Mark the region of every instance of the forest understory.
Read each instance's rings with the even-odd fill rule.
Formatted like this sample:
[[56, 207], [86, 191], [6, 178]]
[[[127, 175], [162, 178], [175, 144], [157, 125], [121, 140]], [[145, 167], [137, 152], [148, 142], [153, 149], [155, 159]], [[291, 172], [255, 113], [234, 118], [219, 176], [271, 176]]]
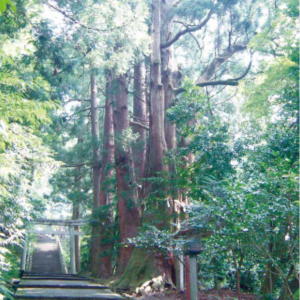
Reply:
[[[199, 300], [232, 300], [236, 299], [243, 300], [254, 300], [258, 299], [256, 295], [245, 293], [238, 293], [230, 290], [224, 289], [225, 290], [219, 289], [221, 290], [211, 290], [203, 292], [199, 292], [198, 299]], [[142, 296], [138, 297], [134, 297], [135, 299], [146, 300], [182, 300], [186, 299], [183, 293], [169, 292], [171, 293], [157, 293], [153, 295]]]

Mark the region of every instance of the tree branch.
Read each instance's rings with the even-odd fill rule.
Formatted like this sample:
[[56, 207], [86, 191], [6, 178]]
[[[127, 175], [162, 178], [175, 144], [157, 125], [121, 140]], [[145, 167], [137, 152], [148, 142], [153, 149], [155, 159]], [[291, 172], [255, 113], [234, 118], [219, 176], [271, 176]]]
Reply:
[[[225, 80], [220, 80], [203, 82], [197, 83], [196, 86], [200, 87], [213, 86], [222, 85], [237, 86], [240, 80], [244, 78], [249, 72], [251, 68], [252, 64], [252, 60], [251, 58], [248, 66], [244, 72], [243, 74], [238, 77]], [[180, 88], [176, 90], [175, 89], [175, 94], [177, 95], [185, 91], [185, 88]]]
[[198, 82], [204, 81], [208, 81], [213, 75], [218, 67], [224, 63], [237, 52], [243, 51], [247, 49], [247, 45], [233, 45], [233, 46], [229, 48], [229, 47], [222, 53], [218, 56], [213, 59], [204, 70], [198, 80]]
[[197, 83], [196, 85], [200, 87], [211, 86], [222, 85], [226, 85], [237, 86], [239, 81], [245, 77], [249, 72], [251, 68], [252, 64], [252, 57], [249, 62], [248, 66], [244, 72], [243, 74], [238, 77], [225, 80], [212, 81]]
[[72, 102], [84, 102], [82, 101], [90, 102], [90, 99], [69, 99], [63, 102], [65, 104]]
[[213, 86], [222, 85], [237, 86], [238, 84], [238, 82], [233, 79], [229, 79], [227, 80], [220, 80], [204, 82], [201, 83], [197, 83], [196, 86], [202, 87]]
[[188, 27], [184, 30], [180, 31], [170, 40], [164, 44], [160, 45], [162, 49], [170, 47], [172, 44], [176, 42], [179, 38], [187, 33], [190, 33], [199, 30], [205, 26], [209, 20], [212, 15], [214, 11], [213, 7], [209, 12], [208, 14], [203, 21], [199, 24], [195, 26]]
[[[200, 51], [201, 53], [202, 51], [202, 49], [198, 40], [191, 31], [190, 33], [189, 31], [189, 33], [193, 39], [196, 43]], [[178, 23], [184, 26], [188, 29], [190, 26], [191, 25], [188, 25], [180, 21], [175, 21], [173, 22]]]
[[75, 23], [86, 29], [99, 32], [104, 32], [108, 30], [101, 30], [97, 28], [87, 26], [87, 25], [82, 23], [78, 20], [76, 19], [72, 16], [67, 13], [59, 8], [49, 3], [46, 3], [48, 6], [60, 13], [65, 17], [70, 20], [74, 23]]
[[[61, 14], [68, 19], [74, 23], [79, 25], [84, 28], [88, 30], [102, 33], [118, 29], [122, 29], [126, 24], [120, 25], [122, 26], [117, 26], [113, 28], [100, 29], [95, 27], [91, 27], [87, 25], [82, 23], [71, 15], [70, 15], [61, 9], [49, 3], [46, 3], [46, 5], [47, 5]], [[130, 22], [128, 22], [128, 24], [133, 21], [134, 20], [130, 20]]]
[[60, 167], [67, 168], [75, 168], [85, 166], [90, 166], [93, 164], [90, 162], [83, 162], [85, 163], [73, 164], [65, 164]]
[[130, 121], [130, 125], [135, 126], [137, 126], [147, 130], [149, 130], [149, 127], [141, 123], [134, 121]]

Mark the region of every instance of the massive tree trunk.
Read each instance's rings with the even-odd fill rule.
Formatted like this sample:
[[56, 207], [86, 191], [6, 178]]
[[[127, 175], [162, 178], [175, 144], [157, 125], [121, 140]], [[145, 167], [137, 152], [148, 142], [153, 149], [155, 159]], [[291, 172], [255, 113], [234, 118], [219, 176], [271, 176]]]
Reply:
[[[166, 116], [165, 119], [165, 134], [168, 153], [168, 157], [169, 177], [170, 183], [168, 189], [170, 196], [171, 212], [176, 213], [175, 199], [178, 199], [178, 192], [176, 186], [176, 179], [175, 152], [177, 147], [176, 128], [176, 124], [168, 119], [167, 110], [174, 105], [175, 97], [174, 88], [178, 88], [177, 87], [181, 78], [181, 74], [178, 70], [173, 57], [173, 46], [171, 45], [168, 47], [161, 47], [162, 73], [162, 80], [164, 91], [164, 107]], [[161, 42], [161, 45], [167, 44], [172, 36], [172, 16], [170, 13], [174, 0], [163, 1], [162, 8]]]
[[[171, 230], [179, 230], [181, 221], [179, 216], [182, 206], [178, 200], [183, 200], [176, 184], [176, 150], [177, 146], [176, 129], [176, 124], [168, 119], [167, 110], [174, 105], [175, 97], [174, 89], [178, 86], [181, 76], [180, 71], [179, 73], [173, 57], [173, 46], [171, 45], [168, 47], [161, 47], [162, 73], [162, 80], [164, 91], [165, 127], [165, 134], [168, 153], [167, 157], [168, 161], [169, 175], [169, 183], [168, 187], [169, 201], [169, 212], [172, 218], [172, 224], [177, 224], [177, 228], [171, 227]], [[172, 15], [170, 13], [174, 0], [167, 0], [162, 3], [162, 9], [161, 40], [161, 45], [167, 44], [172, 36]], [[176, 282], [178, 290], [183, 289], [182, 275], [183, 273], [183, 264], [181, 259], [175, 257], [175, 263], [173, 267], [176, 269]]]
[[[165, 163], [164, 158], [167, 148], [165, 137], [164, 118], [165, 114], [164, 91], [161, 74], [161, 0], [152, 0], [152, 25], [152, 52], [151, 61], [150, 84], [150, 122], [149, 145], [149, 152], [147, 162], [147, 171], [146, 176], [151, 179], [162, 176], [164, 171], [167, 171], [167, 166]], [[172, 282], [171, 277], [171, 265], [166, 262], [165, 258], [161, 256], [157, 257], [145, 253], [141, 254], [144, 251], [136, 250], [132, 256], [125, 274], [132, 272], [135, 265], [141, 255], [145, 257], [145, 261], [139, 261], [142, 272], [135, 275], [131, 280], [136, 280], [140, 281], [144, 279], [146, 280], [159, 274], [164, 275], [165, 281]], [[157, 199], [148, 205], [148, 210], [144, 216], [145, 221], [163, 228], [167, 226], [167, 204], [165, 200], [165, 187], [160, 180], [155, 180], [151, 183], [148, 182], [144, 192], [146, 197], [151, 196]], [[121, 281], [120, 286], [131, 283], [124, 277]]]
[[[173, 47], [172, 46], [161, 49], [162, 76], [162, 82], [164, 90], [164, 99], [165, 111], [172, 106], [174, 99], [174, 92], [173, 90], [174, 82], [173, 78], [175, 70], [175, 66], [173, 58]], [[171, 36], [171, 27], [172, 19], [169, 12], [171, 3], [168, 3], [171, 1], [166, 1], [162, 3], [161, 16], [162, 21], [161, 28], [161, 44], [166, 44]], [[176, 147], [176, 125], [168, 120], [168, 118], [165, 118], [165, 136], [168, 150], [174, 150]]]
[[94, 263], [92, 266], [92, 271], [94, 275], [104, 278], [109, 277], [112, 272], [112, 265], [111, 258], [113, 243], [111, 239], [112, 233], [112, 216], [110, 204], [112, 203], [112, 183], [113, 175], [114, 153], [114, 140], [113, 117], [113, 107], [112, 109], [113, 94], [111, 86], [111, 77], [109, 73], [107, 73], [105, 109], [103, 136], [103, 140], [102, 163], [100, 181], [99, 207], [105, 207], [104, 211], [100, 214], [97, 229], [95, 240], [97, 244], [94, 255], [95, 256]]
[[145, 64], [141, 62], [136, 64], [134, 68], [134, 87], [133, 110], [133, 132], [138, 135], [137, 141], [133, 147], [133, 157], [136, 180], [139, 185], [142, 184], [141, 180], [145, 174], [146, 145], [147, 128], [147, 108], [146, 101], [145, 78]]
[[102, 167], [100, 186], [100, 204], [101, 206], [105, 205], [110, 204], [112, 200], [112, 196], [111, 189], [112, 187], [110, 182], [107, 182], [112, 179], [113, 175], [114, 153], [114, 137], [113, 114], [113, 100], [112, 79], [108, 74], [107, 78], [106, 89], [105, 116], [104, 118], [103, 139]]
[[166, 170], [166, 166], [164, 163], [164, 156], [166, 149], [166, 144], [164, 126], [164, 94], [161, 76], [161, 55], [160, 51], [161, 39], [161, 0], [153, 0], [152, 4], [153, 10], [153, 18], [152, 47], [151, 66], [150, 99], [150, 104], [151, 108], [150, 113], [150, 125], [149, 148], [149, 177], [157, 176], [157, 173]]
[[164, 90], [162, 82], [161, 69], [161, 1], [153, 0], [152, 5], [152, 51], [151, 60], [150, 83], [150, 122], [149, 145], [149, 151], [147, 159], [147, 170], [146, 177], [151, 178], [144, 187], [144, 195], [147, 197], [151, 197], [156, 201], [152, 201], [149, 212], [151, 216], [152, 224], [162, 227], [166, 226], [168, 222], [167, 217], [167, 202], [165, 201], [166, 187], [165, 181], [158, 179], [164, 177], [168, 167], [164, 160], [167, 147], [165, 137], [165, 128], [164, 123], [165, 117]]
[[[116, 171], [119, 223], [121, 243], [125, 243], [127, 239], [136, 236], [140, 220], [139, 210], [137, 204], [137, 192], [133, 169], [132, 154], [131, 152], [130, 141], [128, 141], [129, 129], [128, 104], [128, 94], [127, 79], [125, 75], [117, 77], [114, 88], [115, 90], [114, 119], [115, 141], [115, 157]], [[118, 266], [118, 272], [123, 272], [130, 258], [132, 251], [132, 247], [122, 245], [120, 251]]]
[[[91, 67], [90, 82], [90, 101], [91, 123], [92, 143], [93, 155], [92, 164], [93, 198], [93, 213], [96, 218], [96, 213], [99, 206], [100, 188], [101, 165], [100, 162], [100, 149], [99, 144], [100, 140], [99, 129], [99, 100], [97, 97], [97, 89], [95, 71]], [[94, 266], [97, 264], [99, 252], [99, 237], [98, 233], [99, 231], [98, 220], [95, 220], [92, 229], [91, 252], [91, 269], [94, 270]]]
[[[147, 178], [151, 178], [144, 186], [144, 197], [146, 202], [149, 196], [154, 197], [158, 200], [147, 204], [147, 209], [144, 213], [144, 221], [163, 228], [167, 226], [167, 204], [164, 197], [166, 193], [165, 185], [159, 180], [152, 180], [152, 179], [161, 177], [168, 168], [164, 160], [164, 157], [167, 150], [165, 135], [165, 114], [164, 89], [162, 81], [161, 56], [161, 0], [152, 0], [152, 50], [150, 72], [150, 100], [149, 141], [147, 149], [147, 162], [145, 174]], [[143, 282], [159, 275], [163, 275], [166, 282], [172, 282], [171, 277], [170, 264], [166, 264], [166, 260], [163, 256], [156, 257], [153, 252], [152, 254], [141, 249], [135, 249], [123, 276], [117, 283], [118, 288], [126, 288], [136, 284], [141, 284]]]
[[99, 124], [99, 100], [97, 97], [97, 87], [96, 83], [95, 72], [91, 70], [90, 80], [91, 90], [91, 109], [90, 107], [91, 115], [91, 127], [92, 137], [93, 159], [93, 167], [92, 165], [93, 173], [93, 202], [95, 207], [97, 207], [99, 203], [100, 193], [100, 176], [101, 172], [100, 155], [100, 144], [99, 146], [100, 141]]

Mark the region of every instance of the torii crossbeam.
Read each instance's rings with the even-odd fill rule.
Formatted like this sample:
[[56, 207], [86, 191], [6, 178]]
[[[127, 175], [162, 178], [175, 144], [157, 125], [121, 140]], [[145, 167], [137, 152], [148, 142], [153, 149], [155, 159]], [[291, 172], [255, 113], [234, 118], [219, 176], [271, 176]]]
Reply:
[[[80, 233], [78, 227], [84, 225], [89, 221], [82, 219], [71, 220], [53, 219], [44, 219], [40, 218], [42, 219], [37, 219], [31, 222], [31, 224], [38, 225], [61, 226], [69, 228], [67, 231], [61, 230], [29, 230], [29, 232], [37, 234], [48, 235], [59, 235], [57, 236], [66, 235], [70, 235], [70, 273], [75, 274], [77, 273], [76, 267], [75, 246], [75, 236], [84, 235]], [[21, 271], [26, 271], [26, 263], [28, 254], [27, 243], [24, 243], [21, 265]]]

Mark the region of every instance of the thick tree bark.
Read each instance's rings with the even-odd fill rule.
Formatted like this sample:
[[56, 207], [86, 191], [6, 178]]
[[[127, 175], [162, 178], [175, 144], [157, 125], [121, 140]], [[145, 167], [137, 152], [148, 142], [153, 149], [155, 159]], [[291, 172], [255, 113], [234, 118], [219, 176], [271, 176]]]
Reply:
[[[117, 188], [119, 225], [121, 242], [125, 243], [127, 239], [136, 236], [140, 220], [139, 210], [137, 206], [137, 192], [133, 169], [132, 155], [129, 143], [127, 139], [128, 137], [129, 124], [128, 109], [127, 79], [125, 75], [116, 78], [114, 88], [116, 92], [114, 99], [114, 119], [115, 141], [115, 154], [116, 174]], [[129, 261], [132, 251], [132, 247], [127, 247], [123, 245], [120, 250], [118, 265], [118, 272], [123, 272]]]
[[161, 0], [153, 0], [152, 4], [153, 10], [153, 28], [152, 37], [153, 35], [151, 64], [150, 103], [151, 107], [150, 114], [150, 126], [149, 149], [149, 177], [156, 176], [158, 171], [159, 172], [166, 170], [166, 166], [164, 163], [164, 156], [166, 149], [166, 144], [164, 126], [164, 110], [165, 106], [164, 103], [163, 86], [161, 76], [161, 56], [160, 52], [161, 40], [161, 35], [160, 31], [161, 27]]
[[105, 205], [110, 204], [112, 200], [111, 185], [107, 180], [111, 180], [113, 176], [114, 152], [114, 138], [113, 115], [113, 100], [112, 79], [107, 75], [106, 91], [105, 114], [104, 120], [103, 145], [102, 164], [102, 168], [100, 186], [100, 205]]
[[[168, 152], [168, 158], [169, 178], [170, 182], [169, 187], [169, 192], [171, 199], [171, 213], [176, 213], [176, 208], [174, 204], [174, 200], [178, 198], [178, 191], [174, 182], [176, 179], [175, 152], [177, 147], [176, 128], [176, 124], [168, 119], [167, 114], [168, 109], [174, 104], [175, 97], [174, 88], [178, 85], [181, 78], [180, 72], [178, 72], [173, 56], [173, 48], [172, 46], [165, 48], [161, 46], [162, 75], [162, 81], [164, 90], [165, 120], [165, 135]], [[162, 3], [162, 17], [161, 35], [161, 41], [162, 45], [167, 44], [169, 40], [172, 35], [172, 15], [170, 14], [170, 10], [172, 6], [173, 0], [169, 0]]]
[[[152, 51], [151, 60], [150, 83], [150, 127], [147, 163], [147, 168], [146, 177], [151, 178], [165, 176], [161, 173], [168, 170], [168, 168], [164, 160], [167, 147], [165, 137], [165, 116], [164, 89], [162, 81], [161, 56], [161, 0], [153, 0], [152, 3]], [[168, 214], [167, 203], [164, 198], [166, 191], [166, 186], [159, 181], [148, 182], [145, 187], [144, 192], [146, 197], [153, 196], [158, 200], [150, 204], [147, 213], [144, 217], [153, 224], [163, 228], [167, 226], [168, 222]], [[172, 283], [172, 266], [170, 263], [166, 264], [166, 258], [161, 256], [157, 257], [153, 257], [149, 265], [145, 266], [145, 273], [149, 276], [157, 274], [163, 274], [166, 281]], [[132, 259], [130, 263], [134, 263]]]
[[[168, 168], [164, 160], [167, 147], [165, 136], [165, 114], [164, 87], [162, 81], [161, 44], [161, 9], [162, 1], [158, 0], [152, 0], [152, 50], [150, 70], [150, 85], [149, 94], [146, 95], [150, 118], [149, 123], [150, 130], [149, 133], [149, 140], [146, 153], [146, 164], [145, 177], [153, 179], [161, 177]], [[165, 261], [165, 257], [157, 257], [153, 254], [150, 254], [140, 249], [135, 249], [124, 274], [117, 283], [118, 287], [123, 288], [129, 287], [133, 282], [137, 282], [141, 283], [159, 275], [164, 275], [164, 280], [170, 284], [172, 281], [172, 265], [168, 264], [166, 267]], [[143, 198], [147, 199], [150, 195], [156, 197], [157, 200], [148, 205], [144, 215], [145, 222], [149, 222], [162, 228], [168, 225], [167, 219], [168, 212], [167, 203], [164, 198], [166, 194], [166, 186], [159, 181], [147, 181], [144, 185], [143, 194]], [[137, 262], [141, 272], [135, 272]], [[140, 257], [146, 258], [142, 262]]]
[[[173, 74], [175, 71], [175, 67], [173, 57], [173, 47], [169, 46], [171, 47], [165, 48], [161, 48], [162, 77], [162, 81], [164, 92], [164, 99], [165, 111], [173, 105], [174, 98], [173, 85], [174, 87]], [[169, 14], [169, 10], [168, 1], [163, 3], [161, 13], [162, 17], [161, 36], [161, 43], [163, 44], [167, 43], [169, 38], [171, 35], [171, 24], [172, 20]], [[176, 124], [171, 122], [165, 117], [165, 134], [166, 142], [168, 150], [174, 150], [176, 147]]]
[[[181, 220], [179, 216], [181, 205], [178, 205], [178, 200], [181, 200], [182, 198], [176, 184], [176, 165], [175, 158], [177, 145], [176, 130], [176, 124], [168, 119], [167, 112], [170, 107], [174, 104], [175, 98], [174, 90], [178, 85], [181, 78], [181, 75], [176, 66], [173, 56], [173, 46], [171, 45], [168, 47], [161, 46], [162, 70], [162, 81], [164, 90], [165, 120], [165, 135], [168, 152], [168, 165], [169, 183], [168, 187], [169, 199], [169, 212], [172, 218], [173, 224], [180, 224]], [[172, 16], [170, 11], [173, 1], [169, 0], [162, 3], [162, 12], [161, 41], [162, 45], [168, 44], [172, 34]], [[178, 284], [177, 288], [180, 289], [180, 278], [183, 266], [181, 262], [178, 260], [173, 267], [176, 269], [176, 278], [174, 282]], [[171, 230], [176, 228], [172, 227]]]
[[[139, 123], [146, 126], [148, 125], [147, 114], [146, 96], [145, 83], [145, 68], [144, 63], [140, 62], [134, 66], [134, 87], [133, 110], [133, 119]], [[133, 132], [138, 135], [137, 141], [133, 147], [133, 157], [136, 179], [139, 184], [141, 184], [141, 179], [144, 177], [145, 173], [146, 146], [146, 140], [147, 132], [146, 128], [138, 125], [133, 125]]]
[[[100, 164], [100, 152], [99, 141], [100, 137], [99, 130], [99, 100], [97, 97], [97, 89], [95, 72], [91, 68], [90, 81], [90, 102], [91, 122], [92, 144], [93, 153], [93, 157], [92, 161], [93, 163], [92, 167], [93, 195], [93, 211], [95, 215], [99, 206], [100, 188], [101, 165]], [[99, 236], [98, 234], [99, 228], [97, 220], [96, 221], [92, 228], [91, 253], [91, 268], [94, 273], [94, 266], [96, 266], [98, 260], [99, 250]]]
[[97, 276], [104, 278], [109, 277], [112, 273], [112, 267], [111, 256], [113, 244], [111, 238], [111, 234], [112, 214], [109, 206], [112, 201], [112, 193], [111, 191], [112, 187], [114, 156], [114, 140], [113, 117], [113, 107], [112, 109], [113, 94], [111, 86], [111, 77], [109, 73], [107, 73], [106, 80], [107, 80], [106, 87], [105, 114], [104, 118], [103, 139], [102, 164], [101, 168], [100, 185], [99, 201], [98, 205], [101, 207], [106, 206], [105, 213], [100, 216], [101, 219], [98, 221], [97, 230], [95, 238], [96, 246], [93, 254], [95, 257], [92, 267], [92, 273]]
[[91, 90], [91, 127], [92, 137], [93, 159], [93, 200], [94, 206], [97, 207], [99, 203], [100, 193], [100, 176], [101, 172], [100, 157], [100, 149], [99, 144], [100, 140], [99, 125], [99, 100], [97, 97], [97, 88], [95, 74], [92, 69], [90, 78]]

